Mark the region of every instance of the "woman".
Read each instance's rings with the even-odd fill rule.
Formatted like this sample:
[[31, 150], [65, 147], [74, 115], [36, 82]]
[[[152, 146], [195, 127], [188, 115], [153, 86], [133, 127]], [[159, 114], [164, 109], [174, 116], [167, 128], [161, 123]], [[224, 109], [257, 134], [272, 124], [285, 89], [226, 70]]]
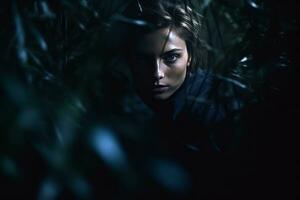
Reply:
[[[130, 67], [134, 85], [139, 98], [129, 110], [130, 114], [141, 113], [149, 107], [154, 113], [154, 123], [150, 131], [159, 141], [155, 143], [155, 148], [150, 148], [152, 155], [160, 148], [187, 169], [193, 179], [193, 188], [190, 194], [194, 197], [216, 193], [221, 195], [227, 192], [222, 184], [227, 182], [225, 176], [231, 176], [231, 172], [236, 171], [235, 167], [229, 170], [229, 166], [234, 165], [221, 158], [219, 152], [230, 150], [234, 135], [232, 119], [233, 113], [240, 108], [239, 103], [233, 97], [231, 89], [235, 89], [231, 84], [218, 78], [205, 65], [204, 49], [201, 42], [204, 36], [201, 32], [201, 17], [184, 1], [151, 0], [147, 1], [134, 1], [122, 15], [115, 18], [122, 22], [122, 32], [126, 37], [122, 54]], [[198, 188], [202, 188], [198, 195]], [[230, 181], [234, 182], [233, 177]]]
[[[167, 133], [171, 133], [173, 139], [176, 138], [174, 144], [182, 143], [187, 147], [196, 150], [205, 146], [209, 149], [222, 150], [231, 138], [232, 131], [228, 121], [230, 121], [230, 113], [239, 106], [232, 96], [226, 97], [222, 95], [229, 84], [215, 77], [212, 73], [205, 65], [204, 49], [201, 41], [204, 37], [201, 31], [201, 17], [184, 1], [165, 1], [156, 0], [152, 1], [134, 1], [119, 19], [129, 25], [126, 30], [130, 30], [124, 46], [126, 50], [124, 54], [131, 69], [136, 90], [143, 102], [155, 112], [160, 129], [164, 133], [161, 137], [166, 136], [168, 142], [170, 137]], [[235, 106], [231, 106], [233, 101]], [[189, 129], [189, 134], [185, 133]], [[223, 139], [224, 132], [226, 135]]]

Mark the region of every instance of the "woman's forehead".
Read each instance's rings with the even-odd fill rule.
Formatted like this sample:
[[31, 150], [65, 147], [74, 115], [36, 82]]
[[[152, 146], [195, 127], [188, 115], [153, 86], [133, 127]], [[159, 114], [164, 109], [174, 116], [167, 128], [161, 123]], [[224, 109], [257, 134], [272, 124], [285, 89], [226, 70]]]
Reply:
[[176, 30], [172, 29], [168, 28], [161, 28], [153, 31], [144, 35], [138, 40], [137, 45], [137, 50], [142, 53], [153, 54], [160, 54], [161, 52], [168, 51], [172, 49], [180, 49], [184, 50], [186, 48], [186, 44], [184, 40], [177, 34]]

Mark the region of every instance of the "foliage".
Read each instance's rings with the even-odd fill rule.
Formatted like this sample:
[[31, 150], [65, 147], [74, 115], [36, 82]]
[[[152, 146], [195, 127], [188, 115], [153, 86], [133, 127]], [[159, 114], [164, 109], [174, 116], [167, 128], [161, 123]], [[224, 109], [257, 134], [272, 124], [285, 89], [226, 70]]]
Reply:
[[[152, 135], [151, 123], [147, 121], [147, 116], [127, 116], [126, 112], [132, 102], [129, 97], [132, 92], [124, 82], [130, 82], [122, 65], [108, 46], [117, 42], [117, 35], [106, 35], [110, 20], [127, 6], [129, 1], [119, 0], [110, 1], [70, 0], [53, 1], [43, 0], [5, 0], [0, 3], [0, 42], [1, 53], [0, 62], [0, 105], [1, 109], [0, 164], [1, 184], [5, 184], [5, 191], [1, 192], [1, 196], [21, 195], [29, 198], [50, 199], [64, 198], [92, 199], [103, 194], [110, 194], [112, 198], [131, 198], [143, 193], [146, 188], [158, 184], [162, 189], [175, 194], [181, 194], [188, 182], [185, 172], [174, 162], [160, 155], [159, 149], [153, 150], [149, 141], [155, 141], [155, 134]], [[262, 116], [269, 117], [273, 114], [287, 118], [283, 125], [291, 118], [290, 109], [297, 105], [289, 90], [295, 83], [296, 50], [293, 45], [297, 39], [298, 23], [296, 19], [296, 5], [295, 1], [245, 0], [228, 1], [224, 0], [192, 1], [204, 16], [207, 35], [208, 62], [219, 75], [250, 92], [245, 112], [248, 117], [239, 119], [239, 123], [255, 126], [256, 121], [249, 116], [259, 115], [269, 109], [273, 111]], [[267, 121], [264, 125], [263, 131], [267, 131], [272, 122]], [[249, 112], [258, 107], [257, 112]]]

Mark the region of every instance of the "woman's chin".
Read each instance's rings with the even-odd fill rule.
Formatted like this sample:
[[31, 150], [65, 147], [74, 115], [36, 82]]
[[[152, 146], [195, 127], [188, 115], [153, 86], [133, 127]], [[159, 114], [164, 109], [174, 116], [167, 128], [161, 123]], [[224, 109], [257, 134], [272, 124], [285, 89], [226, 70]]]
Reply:
[[153, 94], [153, 99], [156, 100], [166, 100], [172, 95], [169, 93], [160, 93], [158, 94]]
[[146, 102], [152, 102], [154, 103], [156, 101], [162, 101], [166, 100], [170, 98], [174, 92], [169, 91], [159, 92], [145, 92], [145, 90], [138, 90], [138, 93], [141, 98]]

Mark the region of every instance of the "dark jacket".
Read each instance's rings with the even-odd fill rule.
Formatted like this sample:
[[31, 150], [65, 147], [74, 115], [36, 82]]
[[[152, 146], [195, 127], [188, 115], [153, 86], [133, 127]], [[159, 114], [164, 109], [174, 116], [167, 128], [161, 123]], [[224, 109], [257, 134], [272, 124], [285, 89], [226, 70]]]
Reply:
[[[245, 172], [239, 165], [240, 160], [236, 159], [233, 149], [237, 141], [237, 136], [235, 128], [234, 116], [242, 109], [241, 89], [229, 80], [223, 79], [214, 75], [208, 71], [199, 70], [189, 74], [181, 87], [166, 101], [162, 104], [150, 115], [153, 120], [153, 133], [159, 141], [155, 148], [160, 148], [162, 152], [166, 152], [167, 158], [179, 163], [187, 172], [191, 180], [191, 187], [185, 199], [195, 199], [203, 197], [214, 197], [229, 196], [233, 197], [236, 189], [240, 189], [242, 179]], [[140, 113], [149, 112], [149, 108], [141, 102], [137, 102], [136, 106]]]
[[[242, 107], [241, 90], [231, 82], [220, 78], [212, 74], [210, 71], [198, 70], [188, 74], [183, 84], [168, 100], [162, 103], [154, 110], [153, 118], [157, 127], [164, 134], [160, 134], [161, 138], [167, 140], [171, 143], [170, 139], [174, 141], [174, 144], [179, 144], [191, 149], [204, 151], [226, 151], [230, 149], [230, 146], [234, 139], [234, 127], [233, 120], [235, 115]], [[137, 102], [135, 110], [141, 112], [149, 113], [149, 108], [141, 102]]]
[[[204, 197], [210, 198], [225, 196], [233, 197], [234, 191], [239, 188], [244, 171], [239, 168], [239, 161], [235, 156], [232, 150], [236, 141], [236, 134], [234, 120], [235, 113], [241, 108], [241, 101], [235, 92], [236, 86], [224, 80], [219, 78], [208, 71], [199, 70], [195, 72], [188, 74], [183, 84], [167, 101], [161, 102], [160, 108], [155, 107], [155, 112], [152, 113], [146, 105], [141, 101], [135, 104], [133, 110], [146, 113], [151, 113], [149, 117], [152, 121], [151, 131], [149, 131], [157, 141], [153, 143], [155, 145], [152, 152], [159, 152], [158, 155], [163, 157], [162, 159], [172, 160], [184, 169], [190, 178], [191, 184], [187, 194], [185, 194], [184, 199], [196, 199]], [[146, 114], [139, 114], [145, 118]]]

